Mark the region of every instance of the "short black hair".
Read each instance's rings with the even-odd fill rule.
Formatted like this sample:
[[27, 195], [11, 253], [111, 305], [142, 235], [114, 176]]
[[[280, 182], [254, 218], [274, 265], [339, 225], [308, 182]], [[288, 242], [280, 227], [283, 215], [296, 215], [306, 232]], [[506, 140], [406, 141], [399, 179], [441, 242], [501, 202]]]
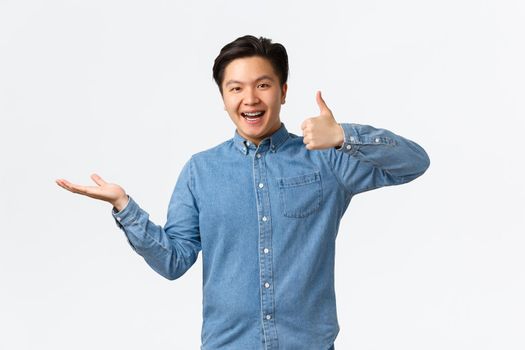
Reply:
[[289, 68], [288, 65], [288, 57], [285, 47], [279, 43], [272, 43], [271, 39], [261, 37], [257, 38], [251, 35], [245, 35], [229, 43], [223, 47], [214, 62], [213, 69], [213, 78], [217, 84], [222, 95], [222, 84], [224, 77], [224, 72], [227, 65], [232, 61], [239, 58], [258, 56], [267, 59], [271, 64], [282, 86], [287, 82]]

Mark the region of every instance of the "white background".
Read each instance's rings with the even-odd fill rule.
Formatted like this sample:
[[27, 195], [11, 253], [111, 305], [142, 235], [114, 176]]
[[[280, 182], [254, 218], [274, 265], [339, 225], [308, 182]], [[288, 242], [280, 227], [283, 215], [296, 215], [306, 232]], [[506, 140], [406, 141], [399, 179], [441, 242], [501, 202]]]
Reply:
[[183, 278], [171, 282], [154, 273], [131, 248], [111, 217], [109, 204], [69, 193], [53, 183], [57, 177], [88, 185], [92, 171], [123, 186], [159, 225], [164, 223], [168, 201], [182, 165], [192, 154], [211, 147], [233, 136], [234, 126], [224, 110], [210, 70], [221, 46], [244, 34], [268, 37], [286, 46], [290, 60], [289, 94], [280, 116], [291, 133], [300, 134], [301, 121], [318, 113], [314, 91], [321, 89], [338, 122], [355, 122], [389, 129], [421, 144], [432, 158], [426, 175], [406, 185], [386, 188], [355, 196], [343, 220], [337, 241], [336, 286], [340, 332], [336, 342], [336, 349], [525, 349], [525, 240], [523, 166], [525, 71], [525, 6], [523, 1], [407, 1], [192, 1], [13, 1], [0, 0], [0, 349], [197, 349], [200, 343], [201, 309], [201, 258]]

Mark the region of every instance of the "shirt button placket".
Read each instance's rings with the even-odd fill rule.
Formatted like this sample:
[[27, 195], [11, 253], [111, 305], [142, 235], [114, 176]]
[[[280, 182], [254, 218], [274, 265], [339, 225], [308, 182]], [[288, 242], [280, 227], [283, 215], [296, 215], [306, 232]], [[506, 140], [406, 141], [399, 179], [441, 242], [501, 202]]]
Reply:
[[272, 316], [274, 312], [273, 287], [272, 289], [273, 274], [272, 261], [270, 252], [272, 231], [271, 226], [269, 202], [269, 195], [265, 185], [267, 185], [265, 164], [261, 153], [256, 151], [254, 160], [255, 178], [257, 186], [257, 203], [260, 205], [258, 209], [260, 217], [260, 235], [259, 239], [261, 247], [264, 247], [260, 256], [260, 276], [262, 287], [261, 304], [262, 308], [261, 312], [263, 316], [263, 327], [266, 349], [272, 349], [277, 348], [278, 344], [277, 335], [274, 321]]

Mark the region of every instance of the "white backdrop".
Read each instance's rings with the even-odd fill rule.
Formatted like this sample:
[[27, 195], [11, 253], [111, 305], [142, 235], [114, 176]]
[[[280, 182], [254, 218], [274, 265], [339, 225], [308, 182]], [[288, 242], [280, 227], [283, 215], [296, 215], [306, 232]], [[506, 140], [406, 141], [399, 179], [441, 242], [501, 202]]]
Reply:
[[344, 218], [337, 241], [336, 286], [340, 331], [336, 349], [507, 349], [525, 349], [525, 306], [525, 199], [523, 155], [525, 76], [525, 5], [523, 1], [467, 0], [417, 1], [201, 1], [0, 1], [0, 349], [199, 349], [201, 320], [201, 259], [180, 279], [171, 282], [154, 273], [130, 247], [110, 215], [110, 205], [66, 192], [53, 182], [57, 177], [88, 185], [92, 171], [123, 186], [159, 225], [164, 223], [168, 201], [182, 165], [193, 154], [233, 137], [234, 126], [222, 107], [220, 96], [211, 76], [211, 64], [223, 45], [244, 34], [269, 37], [286, 46], [290, 60], [289, 94], [280, 116], [290, 131], [299, 135], [302, 119], [318, 114], [314, 91], [321, 89], [337, 120], [384, 127], [422, 144], [432, 160], [426, 175], [404, 186], [380, 189], [355, 197]]

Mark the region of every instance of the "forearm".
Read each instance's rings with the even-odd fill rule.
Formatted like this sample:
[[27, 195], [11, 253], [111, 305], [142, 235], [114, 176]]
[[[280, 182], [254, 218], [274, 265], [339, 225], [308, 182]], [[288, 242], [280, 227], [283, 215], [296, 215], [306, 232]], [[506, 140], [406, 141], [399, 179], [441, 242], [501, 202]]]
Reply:
[[429, 166], [430, 162], [428, 155], [422, 147], [415, 142], [398, 135], [388, 130], [375, 128], [371, 126], [357, 124], [341, 123], [344, 131], [344, 141], [342, 146], [338, 150], [348, 154], [364, 162], [366, 162], [394, 177], [401, 178], [408, 180], [414, 179], [424, 173]]
[[184, 274], [192, 265], [195, 261], [200, 247], [200, 243], [175, 238], [162, 227], [153, 223], [149, 218], [149, 214], [138, 206], [138, 204], [130, 197], [126, 206], [120, 211], [113, 210], [113, 215], [118, 225], [125, 233], [129, 243], [136, 252], [143, 257], [150, 267], [165, 278], [172, 280], [177, 278]]
[[335, 176], [348, 194], [352, 195], [377, 188], [410, 182], [425, 172], [430, 163], [428, 155], [423, 148], [416, 143], [387, 130], [365, 125], [341, 123], [344, 131], [344, 141], [341, 147], [333, 147], [324, 152]]

